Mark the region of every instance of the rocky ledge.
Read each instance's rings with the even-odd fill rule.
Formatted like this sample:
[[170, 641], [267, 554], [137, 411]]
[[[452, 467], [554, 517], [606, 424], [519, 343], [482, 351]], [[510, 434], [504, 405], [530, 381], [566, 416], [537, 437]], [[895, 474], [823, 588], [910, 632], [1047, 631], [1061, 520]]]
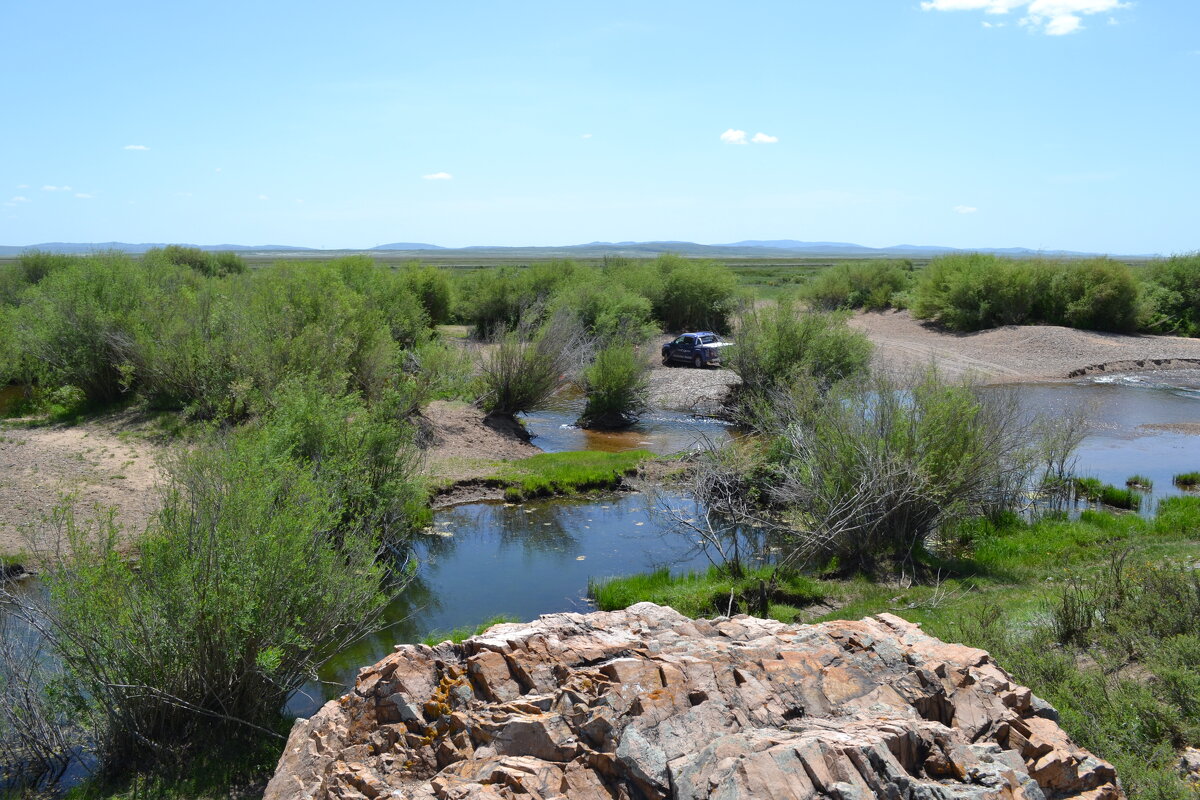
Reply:
[[655, 798], [991, 798], [1122, 798], [1112, 766], [1075, 745], [1057, 724], [1055, 710], [1016, 683], [984, 651], [938, 640], [898, 617], [884, 614], [864, 620], [793, 626], [750, 617], [693, 621], [668, 608], [642, 602], [623, 612], [548, 615], [531, 624], [502, 624], [460, 645], [407, 645], [360, 673], [353, 690], [294, 727], [265, 799], [361, 798], [566, 798], [588, 800]]

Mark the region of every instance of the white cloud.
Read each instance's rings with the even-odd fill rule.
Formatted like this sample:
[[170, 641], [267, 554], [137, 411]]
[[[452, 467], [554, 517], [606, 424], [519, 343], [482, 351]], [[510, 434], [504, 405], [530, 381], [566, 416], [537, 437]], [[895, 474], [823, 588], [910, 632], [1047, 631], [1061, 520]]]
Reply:
[[93, 199], [95, 196], [89, 193], [85, 193], [79, 192], [81, 193], [75, 193], [74, 197], [81, 199]]
[[[1024, 9], [1024, 15], [1019, 20], [1020, 25], [1054, 36], [1066, 35], [1083, 29], [1083, 16], [1103, 14], [1130, 7], [1131, 3], [1120, 0], [923, 0], [919, 6], [926, 11], [982, 11], [987, 14], [1002, 15], [1018, 9]], [[985, 27], [1001, 27], [1003, 23], [985, 23]], [[1111, 26], [1119, 23], [1111, 15], [1108, 20]]]
[[216, 169], [215, 167], [215, 172], [219, 173], [222, 172], [222, 168], [221, 167], [217, 167]]
[[150, 149], [148, 146], [139, 144], [131, 144], [126, 146], [122, 149], [129, 151], [147, 151]]
[[953, 209], [956, 213], [961, 214], [971, 214], [975, 213], [979, 210], [975, 207], [963, 205], [956, 205]]
[[29, 185], [25, 184], [21, 184], [16, 187], [18, 189], [26, 189], [30, 188]]
[[589, 139], [593, 137], [593, 134], [589, 133], [586, 133], [581, 135], [582, 140], [583, 139]]
[[263, 201], [269, 200], [268, 196], [264, 194], [259, 194], [257, 197], [258, 200]]
[[443, 171], [421, 176], [424, 180], [450, 180], [454, 177], [449, 173]]
[[758, 131], [752, 138], [751, 141], [757, 144], [773, 144], [779, 141], [778, 137], [769, 135]]
[[73, 189], [69, 186], [63, 186], [45, 185], [41, 187], [42, 191], [56, 192], [58, 191], [69, 192]]
[[14, 207], [20, 204], [30, 202], [30, 200], [23, 196], [13, 196], [11, 200], [4, 203], [5, 206], [10, 207]]
[[731, 128], [720, 134], [720, 141], [730, 144], [748, 144], [746, 139], [747, 133], [743, 130], [738, 130]]

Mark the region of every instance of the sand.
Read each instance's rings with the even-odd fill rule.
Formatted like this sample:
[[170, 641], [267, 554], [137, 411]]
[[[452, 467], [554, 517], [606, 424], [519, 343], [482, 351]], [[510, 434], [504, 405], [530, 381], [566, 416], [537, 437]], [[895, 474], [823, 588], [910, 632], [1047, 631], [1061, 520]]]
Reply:
[[1066, 379], [1089, 374], [1194, 368], [1200, 365], [1200, 340], [1165, 336], [1113, 334], [1079, 330], [1056, 326], [1011, 326], [965, 334], [950, 333], [913, 319], [907, 311], [860, 313], [851, 318], [850, 325], [866, 333], [875, 345], [874, 366], [894, 370], [912, 370], [934, 362], [949, 378], [972, 373], [984, 382], [999, 383]]

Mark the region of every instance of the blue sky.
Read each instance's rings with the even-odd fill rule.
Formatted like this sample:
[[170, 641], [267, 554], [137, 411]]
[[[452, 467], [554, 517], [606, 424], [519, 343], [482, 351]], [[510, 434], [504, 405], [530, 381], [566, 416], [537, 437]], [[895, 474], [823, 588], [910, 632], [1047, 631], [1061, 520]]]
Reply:
[[302, 2], [111, 3], [8, 0], [0, 5], [6, 66], [0, 79], [0, 244], [100, 241], [281, 244], [350, 249], [403, 240], [459, 245], [539, 245], [655, 239], [725, 242], [751, 238], [1076, 249], [1111, 253], [1180, 252], [1200, 249], [1200, 4], [1197, 0], [797, 0], [743, 4], [707, 2]]

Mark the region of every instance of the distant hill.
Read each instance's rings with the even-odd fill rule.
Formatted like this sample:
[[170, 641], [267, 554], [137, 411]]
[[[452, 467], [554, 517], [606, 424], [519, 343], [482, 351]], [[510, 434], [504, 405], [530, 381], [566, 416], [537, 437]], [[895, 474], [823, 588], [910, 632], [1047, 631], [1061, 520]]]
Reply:
[[[879, 249], [846, 242], [810, 242], [787, 239], [774, 240], [747, 240], [723, 244], [704, 244], [682, 241], [642, 241], [600, 242], [555, 246], [473, 246], [454, 248], [425, 243], [396, 242], [367, 249], [322, 250], [290, 245], [188, 245], [208, 251], [231, 251], [247, 253], [310, 253], [316, 256], [323, 253], [415, 253], [437, 251], [440, 257], [460, 256], [474, 258], [492, 255], [509, 259], [529, 258], [584, 257], [598, 258], [608, 255], [652, 257], [665, 253], [675, 253], [687, 256], [719, 258], [824, 257], [862, 258], [883, 257], [927, 257], [954, 252], [982, 252], [1011, 257], [1046, 256], [1080, 257], [1098, 254], [1063, 250], [1036, 250], [1025, 248], [955, 248], [940, 246], [900, 244]], [[24, 246], [0, 246], [0, 256], [11, 256], [32, 250], [82, 255], [111, 249], [138, 254], [166, 245], [159, 243], [128, 244], [120, 242], [86, 243], [51, 242]], [[1157, 256], [1125, 254], [1132, 258], [1152, 258]]]
[[448, 249], [438, 245], [422, 243], [392, 243], [388, 244], [382, 244], [370, 249], [374, 251], [407, 251], [430, 250], [441, 250]]

